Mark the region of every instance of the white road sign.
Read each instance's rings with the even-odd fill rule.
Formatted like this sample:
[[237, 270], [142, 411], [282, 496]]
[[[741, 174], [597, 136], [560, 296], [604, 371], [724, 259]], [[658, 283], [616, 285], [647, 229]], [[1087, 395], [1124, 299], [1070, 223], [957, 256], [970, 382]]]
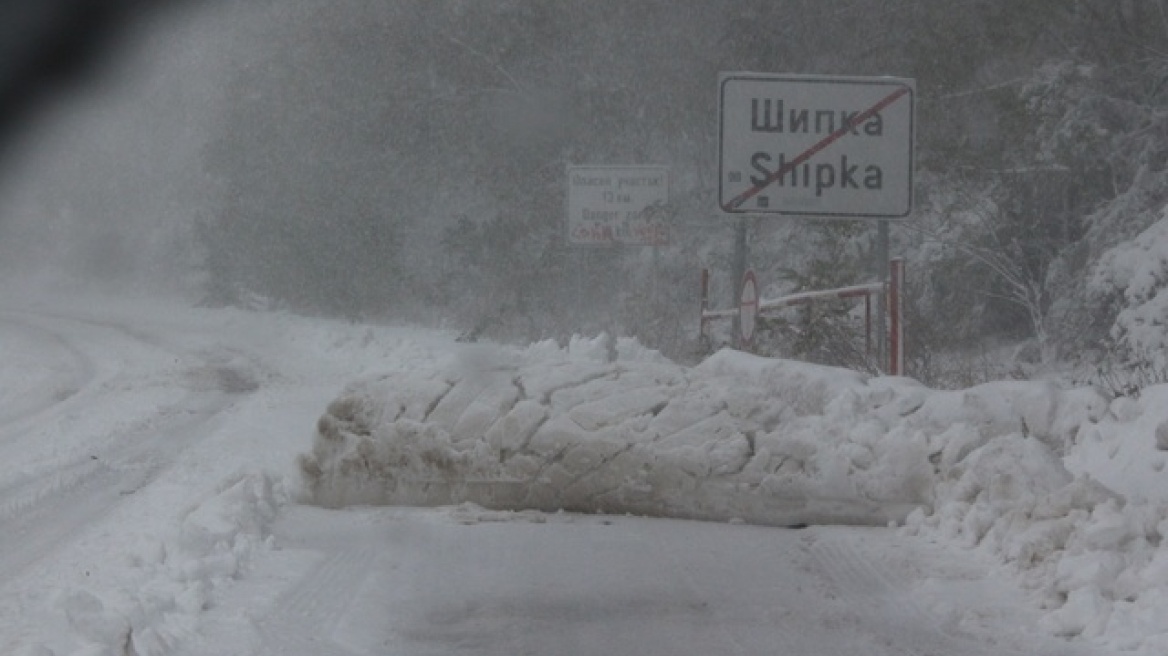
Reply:
[[912, 210], [915, 82], [911, 79], [880, 77], [826, 77], [724, 72], [720, 77], [719, 207], [726, 213], [763, 213], [856, 218], [905, 218]]
[[657, 245], [668, 242], [669, 228], [665, 209], [669, 194], [668, 168], [656, 166], [574, 166], [568, 168], [568, 231], [570, 244], [622, 244]]

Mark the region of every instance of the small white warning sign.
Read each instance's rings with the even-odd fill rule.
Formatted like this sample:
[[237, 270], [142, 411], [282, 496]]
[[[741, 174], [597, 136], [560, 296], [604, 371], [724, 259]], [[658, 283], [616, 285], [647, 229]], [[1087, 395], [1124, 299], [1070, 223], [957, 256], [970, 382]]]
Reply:
[[570, 243], [598, 245], [613, 244], [660, 245], [668, 242], [669, 233], [667, 205], [669, 198], [669, 181], [668, 168], [657, 166], [574, 166], [568, 168], [568, 237]]

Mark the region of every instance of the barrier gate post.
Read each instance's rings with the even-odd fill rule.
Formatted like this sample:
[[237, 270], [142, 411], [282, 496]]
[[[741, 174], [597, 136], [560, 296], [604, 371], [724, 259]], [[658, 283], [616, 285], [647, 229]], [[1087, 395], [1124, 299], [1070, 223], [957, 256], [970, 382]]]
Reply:
[[905, 261], [902, 257], [890, 260], [890, 273], [889, 292], [887, 296], [890, 317], [889, 344], [889, 374], [895, 376], [904, 375], [904, 351], [903, 292]]

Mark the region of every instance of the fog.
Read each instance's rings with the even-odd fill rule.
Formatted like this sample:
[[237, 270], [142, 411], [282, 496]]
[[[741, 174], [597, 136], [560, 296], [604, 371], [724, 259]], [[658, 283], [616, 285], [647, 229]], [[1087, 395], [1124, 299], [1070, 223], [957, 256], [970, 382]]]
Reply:
[[[0, 265], [6, 284], [99, 285], [119, 292], [176, 292], [200, 304], [249, 306], [372, 321], [415, 321], [457, 329], [468, 339], [530, 340], [607, 332], [633, 336], [674, 356], [693, 357], [730, 340], [724, 327], [706, 344], [696, 338], [700, 269], [710, 268], [714, 306], [734, 304], [736, 220], [717, 210], [718, 74], [730, 71], [866, 76], [887, 75], [916, 79], [916, 210], [892, 229], [892, 254], [910, 258], [910, 312], [916, 325], [910, 370], [935, 379], [936, 354], [1034, 341], [1046, 361], [1106, 335], [1120, 307], [1096, 297], [1077, 273], [1118, 235], [1134, 235], [1155, 219], [1160, 188], [1158, 131], [1157, 63], [1145, 57], [1166, 37], [1153, 28], [1156, 3], [940, 3], [788, 0], [784, 2], [469, 0], [348, 0], [344, 2], [192, 2], [138, 16], [139, 3], [78, 81], [38, 101], [6, 136], [0, 173]], [[887, 267], [875, 257], [873, 222], [747, 217], [747, 264], [757, 271], [764, 296], [865, 283]], [[567, 168], [585, 165], [666, 167], [670, 201], [658, 210], [670, 228], [664, 245], [574, 246], [566, 236]], [[768, 318], [758, 348], [764, 353], [872, 369], [879, 366], [863, 350], [863, 322], [853, 303], [829, 303]], [[1091, 308], [1091, 322], [1066, 320], [1070, 308]]]
[[[562, 241], [565, 167], [573, 163], [669, 163], [681, 150], [688, 159], [672, 166], [673, 185], [684, 198], [709, 171], [705, 161], [711, 136], [684, 133], [671, 144], [651, 112], [667, 117], [695, 110], [669, 98], [634, 100], [633, 81], [649, 73], [648, 62], [669, 62], [667, 48], [597, 23], [602, 14], [636, 14], [616, 3], [592, 10], [546, 3], [346, 3], [325, 9], [310, 3], [202, 3], [152, 15], [123, 30], [81, 81], [42, 101], [9, 142], [0, 185], [0, 254], [8, 279], [55, 285], [99, 285], [120, 291], [178, 291], [200, 302], [246, 304], [377, 319], [406, 315], [509, 336], [530, 337], [616, 327], [610, 302], [639, 290], [624, 283], [645, 270], [651, 258], [640, 248], [570, 252]], [[669, 43], [698, 34], [701, 24], [686, 20]], [[557, 37], [577, 32], [572, 22], [589, 25], [577, 43], [557, 44]], [[561, 319], [539, 318], [554, 301]], [[708, 96], [699, 109], [714, 107]]]

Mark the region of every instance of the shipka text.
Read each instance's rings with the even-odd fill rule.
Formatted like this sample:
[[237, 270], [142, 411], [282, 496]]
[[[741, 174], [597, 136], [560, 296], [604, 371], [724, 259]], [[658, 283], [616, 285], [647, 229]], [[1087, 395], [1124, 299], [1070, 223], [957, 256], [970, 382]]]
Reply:
[[[769, 183], [779, 187], [802, 188], [814, 188], [816, 197], [822, 197], [824, 190], [836, 188], [843, 190], [850, 189], [879, 190], [883, 188], [883, 172], [880, 166], [853, 164], [846, 155], [840, 156], [837, 167], [835, 163], [818, 163], [813, 165], [808, 161], [795, 166], [789, 166], [785, 154], [781, 153], [775, 158], [765, 152], [756, 152], [751, 158], [751, 167], [760, 174], [749, 177], [753, 185], [761, 187]], [[785, 170], [781, 176], [776, 174]]]

